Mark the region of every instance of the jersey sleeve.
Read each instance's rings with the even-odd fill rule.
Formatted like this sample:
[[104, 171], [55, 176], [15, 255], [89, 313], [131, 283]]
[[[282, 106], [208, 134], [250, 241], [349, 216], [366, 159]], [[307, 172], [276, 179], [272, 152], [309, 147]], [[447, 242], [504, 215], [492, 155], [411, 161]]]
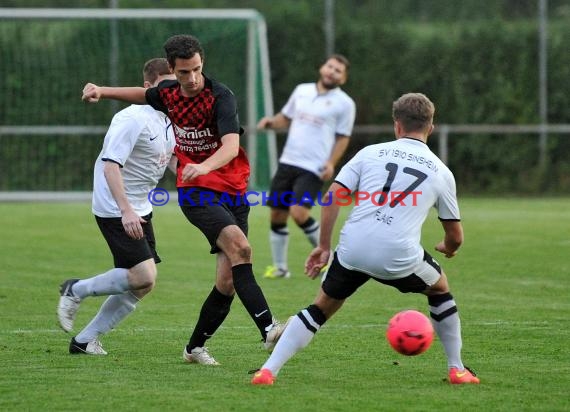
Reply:
[[350, 190], [352, 192], [358, 189], [359, 185], [362, 168], [362, 161], [364, 154], [363, 150], [360, 151], [351, 159], [344, 165], [334, 180], [338, 183]]
[[160, 90], [170, 85], [176, 81], [168, 80], [163, 80], [155, 87], [148, 88], [145, 93], [145, 97], [148, 104], [156, 110], [160, 111], [168, 115], [168, 109], [160, 94]]
[[236, 133], [241, 134], [242, 130], [239, 124], [239, 119], [236, 99], [233, 93], [228, 89], [226, 89], [217, 96], [214, 109], [215, 113], [216, 123], [219, 135], [221, 137], [229, 133]]
[[103, 161], [113, 161], [123, 167], [126, 161], [130, 155], [144, 126], [144, 122], [129, 114], [119, 112], [114, 116], [105, 138], [106, 144], [101, 157]]
[[299, 86], [297, 86], [294, 90], [290, 96], [288, 100], [281, 110], [282, 114], [289, 119], [293, 119], [293, 118], [295, 114], [296, 106], [295, 108], [296, 96], [297, 92], [299, 88]]
[[438, 212], [439, 219], [445, 221], [460, 221], [460, 215], [456, 192], [456, 183], [453, 175], [450, 171], [443, 176], [444, 188], [440, 194], [436, 202], [435, 207]]
[[356, 105], [352, 99], [348, 99], [345, 109], [341, 112], [337, 123], [336, 134], [343, 136], [351, 136], [355, 121], [356, 111]]

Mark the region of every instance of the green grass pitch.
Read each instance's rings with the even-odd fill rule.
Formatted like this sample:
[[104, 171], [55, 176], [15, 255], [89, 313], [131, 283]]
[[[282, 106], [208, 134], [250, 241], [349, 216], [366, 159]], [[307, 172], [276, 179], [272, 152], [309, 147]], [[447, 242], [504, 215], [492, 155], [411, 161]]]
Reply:
[[[570, 199], [468, 199], [460, 199], [466, 243], [455, 258], [448, 260], [433, 253], [446, 271], [462, 318], [464, 362], [476, 371], [482, 382], [479, 386], [451, 386], [445, 382], [446, 362], [438, 339], [426, 353], [416, 357], [404, 357], [391, 350], [384, 336], [387, 321], [397, 310], [414, 309], [427, 313], [426, 299], [419, 295], [403, 295], [393, 289], [371, 282], [363, 287], [321, 331], [307, 348], [286, 364], [273, 387], [250, 386], [249, 370], [260, 367], [266, 358], [257, 330], [237, 298], [222, 328], [207, 344], [222, 366], [216, 368], [184, 364], [180, 356], [202, 303], [214, 283], [214, 260], [202, 235], [188, 223], [175, 205], [155, 208], [155, 228], [161, 258], [157, 286], [130, 317], [101, 340], [109, 355], [105, 357], [72, 356], [66, 353], [70, 337], [58, 328], [55, 312], [59, 285], [65, 278], [90, 276], [108, 270], [113, 262], [86, 203], [0, 204], [1, 234], [0, 301], [0, 411], [46, 410], [121, 411], [137, 410], [188, 411], [560, 411], [570, 411]], [[291, 225], [290, 259], [293, 278], [286, 280], [267, 280], [261, 276], [270, 259], [268, 239], [268, 209], [253, 206], [250, 221], [250, 237], [254, 253], [254, 269], [275, 315], [284, 320], [312, 302], [319, 284], [301, 274], [304, 261], [310, 249], [300, 230]], [[434, 212], [424, 227], [423, 245], [430, 252], [443, 234]], [[76, 322], [76, 332], [93, 316], [104, 298], [89, 298], [82, 304]]]

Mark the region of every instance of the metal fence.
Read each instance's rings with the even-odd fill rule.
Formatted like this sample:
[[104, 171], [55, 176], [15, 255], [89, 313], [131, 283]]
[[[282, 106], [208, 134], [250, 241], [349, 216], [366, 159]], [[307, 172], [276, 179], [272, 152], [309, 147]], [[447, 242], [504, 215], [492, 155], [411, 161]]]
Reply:
[[[31, 174], [33, 181], [42, 182], [32, 189], [26, 183], [20, 186], [12, 184], [9, 190], [0, 191], [0, 201], [82, 201], [90, 199], [92, 193], [85, 189], [91, 187], [93, 162], [99, 152], [102, 141], [91, 140], [104, 135], [107, 127], [61, 126], [23, 127], [0, 126], [0, 139], [3, 151], [12, 149], [10, 164], [2, 164], [3, 173], [0, 179], [9, 179], [11, 174]], [[450, 136], [461, 135], [520, 135], [525, 137], [528, 145], [528, 138], [536, 135], [537, 152], [536, 164], [548, 162], [539, 149], [541, 134], [552, 135], [557, 134], [570, 135], [570, 124], [529, 125], [443, 124], [436, 127], [430, 141], [432, 147], [445, 164], [450, 159]], [[73, 154], [79, 156], [72, 147], [80, 140], [87, 139], [91, 141], [89, 152], [83, 160], [81, 166], [73, 170], [57, 170], [57, 158], [53, 157], [43, 159], [44, 148], [38, 147], [36, 158], [28, 153], [18, 153], [18, 139], [28, 139], [37, 139], [39, 144], [61, 141], [62, 146], [70, 146]], [[345, 157], [344, 161], [363, 145], [371, 143], [371, 136], [378, 136], [378, 142], [393, 139], [393, 125], [356, 125], [354, 131], [354, 141]], [[71, 181], [63, 184], [61, 180], [66, 173]], [[173, 186], [173, 176], [166, 176], [169, 186]], [[283, 138], [284, 130], [277, 133]], [[53, 169], [52, 175], [48, 169]]]

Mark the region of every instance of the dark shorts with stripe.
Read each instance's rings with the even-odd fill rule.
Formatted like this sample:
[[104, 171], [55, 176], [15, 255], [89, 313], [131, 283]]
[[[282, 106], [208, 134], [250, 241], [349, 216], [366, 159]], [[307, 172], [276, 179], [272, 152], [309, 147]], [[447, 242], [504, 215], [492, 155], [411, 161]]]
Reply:
[[[267, 205], [271, 207], [286, 210], [292, 205], [301, 205], [310, 209], [322, 189], [323, 181], [313, 173], [301, 168], [280, 163], [276, 173], [271, 182], [270, 193]], [[301, 201], [306, 198], [308, 201]], [[308, 202], [309, 198], [313, 202]]]
[[[426, 290], [430, 285], [425, 282], [421, 277], [414, 273], [402, 278], [388, 280], [376, 278], [362, 272], [345, 268], [340, 263], [335, 252], [334, 258], [326, 274], [322, 283], [322, 290], [329, 296], [335, 299], [342, 300], [347, 298], [353, 294], [357, 289], [371, 279], [386, 285], [394, 287], [403, 293], [420, 293]], [[424, 250], [423, 265], [429, 265], [431, 270], [441, 274], [441, 268], [433, 258]]]
[[221, 251], [216, 242], [222, 230], [226, 227], [232, 225], [237, 225], [247, 238], [248, 232], [248, 217], [250, 209], [249, 203], [244, 204], [242, 198], [205, 189], [195, 188], [188, 188], [188, 192], [183, 188], [179, 188], [179, 204], [183, 213], [190, 223], [197, 227], [206, 237], [211, 247], [210, 253], [214, 254]]
[[106, 241], [113, 256], [115, 267], [129, 269], [146, 260], [153, 258], [156, 264], [162, 262], [156, 251], [156, 244], [152, 222], [152, 213], [143, 217], [142, 218], [148, 223], [142, 224], [144, 235], [143, 239], [134, 239], [128, 236], [124, 229], [121, 218], [104, 218], [95, 216], [98, 226]]

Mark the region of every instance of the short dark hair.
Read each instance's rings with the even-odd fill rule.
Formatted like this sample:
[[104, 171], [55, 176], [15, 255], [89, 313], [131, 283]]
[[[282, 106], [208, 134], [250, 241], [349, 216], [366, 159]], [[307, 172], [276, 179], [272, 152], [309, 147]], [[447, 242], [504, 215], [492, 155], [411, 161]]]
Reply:
[[191, 59], [197, 52], [203, 61], [204, 57], [204, 52], [199, 40], [195, 36], [182, 34], [180, 35], [175, 35], [171, 37], [165, 42], [164, 47], [166, 54], [166, 58], [171, 67], [175, 67], [175, 61], [177, 58], [186, 59]]
[[149, 83], [153, 84], [159, 76], [166, 75], [171, 73], [168, 64], [167, 60], [164, 58], [154, 58], [149, 60], [144, 64], [143, 71], [143, 77], [144, 81], [148, 81]]
[[435, 106], [428, 97], [421, 93], [408, 93], [403, 95], [393, 102], [392, 113], [393, 120], [400, 122], [406, 132], [413, 132], [426, 131], [432, 124], [435, 111]]
[[334, 59], [338, 61], [344, 65], [346, 70], [346, 73], [348, 73], [350, 66], [350, 62], [347, 57], [341, 54], [336, 53], [334, 54], [329, 55], [325, 62], [329, 60], [330, 59]]

